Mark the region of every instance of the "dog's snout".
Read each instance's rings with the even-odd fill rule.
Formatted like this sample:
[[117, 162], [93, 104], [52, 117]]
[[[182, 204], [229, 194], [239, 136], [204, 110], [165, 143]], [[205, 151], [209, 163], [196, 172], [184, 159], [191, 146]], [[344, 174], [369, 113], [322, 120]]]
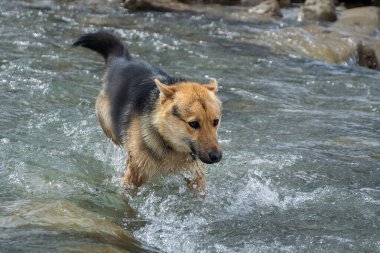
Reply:
[[222, 156], [222, 152], [217, 150], [215, 150], [209, 153], [209, 158], [212, 162], [213, 163], [219, 162], [221, 160]]

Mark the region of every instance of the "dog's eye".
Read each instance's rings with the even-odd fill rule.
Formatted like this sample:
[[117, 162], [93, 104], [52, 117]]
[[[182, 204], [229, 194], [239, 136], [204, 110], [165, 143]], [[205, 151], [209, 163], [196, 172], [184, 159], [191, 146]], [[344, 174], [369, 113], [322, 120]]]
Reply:
[[219, 123], [219, 119], [214, 119], [213, 122], [213, 126], [216, 127]]
[[199, 129], [200, 127], [200, 125], [198, 121], [193, 121], [188, 123], [190, 127], [194, 128], [195, 129]]

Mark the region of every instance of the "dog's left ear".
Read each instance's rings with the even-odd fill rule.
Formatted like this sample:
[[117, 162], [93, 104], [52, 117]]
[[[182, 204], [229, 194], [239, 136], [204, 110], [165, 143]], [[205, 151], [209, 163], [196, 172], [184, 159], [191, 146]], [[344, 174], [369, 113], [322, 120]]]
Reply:
[[207, 89], [215, 93], [217, 93], [218, 89], [218, 84], [216, 79], [212, 78], [213, 79], [210, 79], [209, 83], [203, 85], [207, 88]]
[[175, 90], [171, 87], [170, 86], [163, 83], [157, 79], [154, 79], [154, 81], [158, 88], [160, 92], [160, 94], [162, 94], [165, 98], [169, 98], [174, 94]]

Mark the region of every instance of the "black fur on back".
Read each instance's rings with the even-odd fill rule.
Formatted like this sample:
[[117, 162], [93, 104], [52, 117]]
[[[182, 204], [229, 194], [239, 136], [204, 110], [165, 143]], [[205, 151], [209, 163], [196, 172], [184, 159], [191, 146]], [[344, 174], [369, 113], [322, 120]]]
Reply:
[[124, 129], [128, 128], [131, 118], [136, 115], [148, 114], [152, 111], [159, 96], [159, 91], [153, 79], [157, 79], [168, 85], [186, 81], [185, 79], [171, 77], [157, 66], [144, 62], [131, 60], [129, 53], [120, 40], [110, 33], [102, 32], [86, 34], [78, 39], [72, 46], [82, 46], [93, 50], [103, 55], [107, 63], [107, 72], [105, 81], [106, 83], [105, 90], [109, 97], [111, 102], [111, 117], [115, 132], [120, 140], [123, 140]]
[[109, 66], [106, 81], [108, 82], [107, 91], [110, 97], [111, 103], [111, 116], [116, 133], [120, 138], [123, 134], [122, 129], [127, 129], [132, 116], [136, 115], [150, 114], [153, 110], [156, 102], [159, 96], [159, 91], [153, 79], [159, 79], [161, 82], [169, 85], [177, 83], [185, 80], [181, 78], [172, 78], [158, 67], [145, 62], [133, 61], [129, 62], [123, 59], [119, 59], [112, 62]]

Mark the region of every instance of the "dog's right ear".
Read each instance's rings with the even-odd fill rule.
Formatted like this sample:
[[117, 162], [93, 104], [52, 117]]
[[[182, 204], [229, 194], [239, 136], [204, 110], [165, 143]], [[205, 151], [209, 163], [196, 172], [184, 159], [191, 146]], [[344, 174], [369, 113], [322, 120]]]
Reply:
[[213, 79], [210, 79], [209, 83], [202, 85], [204, 86], [209, 90], [215, 93], [217, 93], [218, 89], [218, 84], [216, 79], [215, 78], [211, 78]]
[[157, 79], [154, 79], [154, 81], [158, 88], [160, 92], [160, 96], [161, 95], [166, 98], [169, 98], [174, 94], [175, 90], [170, 86], [163, 83]]

